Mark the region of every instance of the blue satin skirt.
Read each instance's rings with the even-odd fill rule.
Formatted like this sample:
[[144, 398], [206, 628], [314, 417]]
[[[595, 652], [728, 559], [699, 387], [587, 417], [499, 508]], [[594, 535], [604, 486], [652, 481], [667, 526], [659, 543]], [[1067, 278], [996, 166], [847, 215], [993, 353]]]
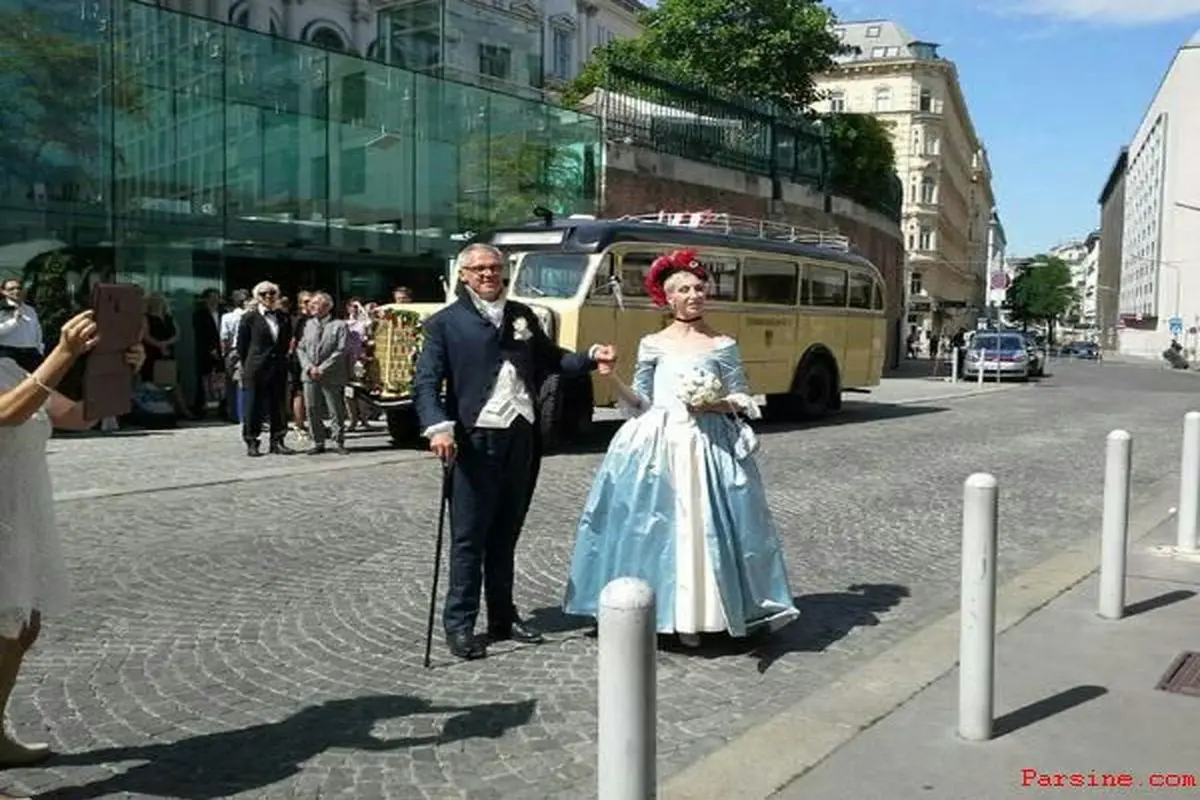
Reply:
[[695, 633], [724, 631], [739, 638], [761, 624], [777, 627], [797, 616], [778, 537], [755, 460], [738, 447], [739, 426], [729, 417], [713, 413], [695, 417], [679, 411], [655, 407], [625, 423], [615, 435], [595, 479], [579, 523], [564, 605], [567, 614], [597, 617], [600, 591], [616, 577], [637, 577], [648, 581], [656, 594], [656, 627], [659, 633]]

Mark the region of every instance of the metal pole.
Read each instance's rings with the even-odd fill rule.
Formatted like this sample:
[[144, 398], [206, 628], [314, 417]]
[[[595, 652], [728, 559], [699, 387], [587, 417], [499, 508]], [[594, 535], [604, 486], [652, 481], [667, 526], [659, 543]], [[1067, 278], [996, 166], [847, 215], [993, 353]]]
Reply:
[[1197, 552], [1197, 526], [1200, 513], [1200, 412], [1192, 411], [1185, 414], [1184, 433], [1182, 450], [1180, 498], [1178, 508], [1179, 513], [1177, 539], [1177, 549], [1182, 552]]
[[986, 350], [981, 350], [977, 373], [977, 385], [982, 386], [984, 382], [984, 374], [986, 367]]
[[994, 717], [994, 690], [996, 567], [998, 504], [998, 486], [995, 476], [977, 472], [965, 480], [963, 500], [959, 678], [959, 713], [958, 732], [962, 738], [973, 741], [984, 741], [992, 738]]
[[600, 595], [598, 621], [598, 800], [647, 800], [656, 796], [656, 723], [655, 598], [651, 586], [640, 578], [617, 578], [604, 587]]
[[1113, 430], [1107, 437], [1099, 587], [1098, 614], [1103, 618], [1113, 620], [1121, 619], [1125, 612], [1125, 595], [1130, 489], [1132, 443], [1130, 434], [1123, 430]]

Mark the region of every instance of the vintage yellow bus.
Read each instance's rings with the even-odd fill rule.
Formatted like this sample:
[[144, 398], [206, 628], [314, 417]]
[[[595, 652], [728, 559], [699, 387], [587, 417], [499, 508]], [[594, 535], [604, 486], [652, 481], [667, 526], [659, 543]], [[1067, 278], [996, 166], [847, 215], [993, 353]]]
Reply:
[[[683, 248], [696, 249], [711, 278], [707, 317], [714, 326], [738, 339], [751, 386], [767, 398], [767, 413], [776, 418], [819, 417], [840, 407], [842, 392], [878, 386], [884, 366], [886, 331], [884, 282], [878, 270], [867, 260], [851, 252], [846, 237], [769, 222], [709, 213], [698, 215], [658, 215], [607, 220], [574, 217], [500, 229], [469, 240], [494, 244], [509, 258], [508, 295], [533, 307], [548, 334], [563, 348], [578, 350], [595, 343], [615, 343], [620, 355], [620, 375], [630, 380], [640, 337], [662, 328], [670, 319], [646, 297], [643, 280], [653, 260], [665, 252]], [[416, 433], [409, 400], [412, 364], [419, 347], [419, 322], [442, 304], [385, 305], [376, 333], [375, 364], [366, 385], [369, 397], [387, 410], [390, 430], [396, 441], [410, 440]], [[543, 434], [549, 444], [586, 436], [596, 406], [612, 406], [616, 400], [610, 384], [595, 376], [580, 379], [548, 379], [540, 394]], [[446, 287], [455, 285], [451, 266]]]

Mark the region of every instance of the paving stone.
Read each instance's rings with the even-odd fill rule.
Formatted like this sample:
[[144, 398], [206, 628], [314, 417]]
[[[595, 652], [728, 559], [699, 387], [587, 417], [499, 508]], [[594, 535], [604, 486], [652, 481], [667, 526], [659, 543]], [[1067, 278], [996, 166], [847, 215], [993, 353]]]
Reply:
[[[584, 452], [550, 457], [518, 552], [518, 603], [553, 633], [545, 646], [502, 646], [483, 662], [453, 663], [438, 640], [433, 670], [421, 666], [440, 475], [435, 463], [417, 453], [402, 454], [406, 460], [207, 486], [59, 502], [57, 511], [77, 597], [72, 613], [50, 620], [12, 701], [14, 728], [50, 741], [66, 754], [42, 769], [5, 772], [4, 782], [60, 800], [100, 797], [586, 798], [594, 796], [596, 643], [558, 612], [576, 520], [601, 454]], [[658, 654], [660, 775], [666, 777], [949, 611], [957, 604], [961, 482], [971, 471], [992, 470], [1001, 480], [1001, 574], [1008, 577], [1096, 530], [1104, 437], [1115, 426], [1133, 431], [1135, 492], [1177, 468], [1182, 414], [1197, 405], [1194, 378], [1132, 367], [1066, 364], [1045, 382], [969, 398], [950, 397], [907, 405], [855, 400], [831, 423], [797, 427], [765, 426], [760, 460], [803, 616], [796, 625], [754, 650], [724, 646]], [[243, 465], [233, 429], [201, 429], [160, 436], [54, 440], [52, 465], [59, 488], [135, 487], [150, 476], [229, 472]]]

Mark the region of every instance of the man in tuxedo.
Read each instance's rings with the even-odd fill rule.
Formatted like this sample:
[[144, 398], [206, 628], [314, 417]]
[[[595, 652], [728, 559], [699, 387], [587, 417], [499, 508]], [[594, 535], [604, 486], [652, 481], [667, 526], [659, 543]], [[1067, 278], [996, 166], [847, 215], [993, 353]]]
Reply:
[[[488, 641], [542, 642], [542, 635], [521, 620], [513, 601], [515, 547], [533, 489], [539, 455], [536, 436], [538, 383], [549, 373], [586, 373], [602, 362], [610, 363], [616, 358], [612, 346], [593, 345], [589, 354], [569, 353], [556, 346], [542, 329], [531, 308], [504, 298], [504, 254], [488, 244], [471, 244], [458, 255], [458, 300], [424, 321], [424, 340], [414, 379], [414, 406], [431, 449], [453, 472], [449, 580], [443, 622], [450, 653], [462, 659], [484, 658]], [[487, 603], [487, 640], [475, 637], [475, 626], [484, 589]]]
[[198, 418], [207, 414], [207, 404], [214, 376], [224, 372], [220, 338], [221, 296], [219, 290], [210, 288], [202, 293], [199, 304], [193, 313], [193, 339], [195, 354], [194, 360], [196, 385], [193, 400], [193, 412]]
[[271, 282], [260, 282], [251, 292], [257, 304], [240, 318], [238, 327], [236, 345], [243, 395], [243, 417], [242, 430], [248, 456], [261, 456], [260, 441], [264, 419], [269, 421], [270, 453], [280, 455], [293, 453], [283, 442], [287, 431], [284, 418], [285, 399], [288, 386], [288, 358], [291, 335], [290, 317], [278, 308], [279, 288]]

